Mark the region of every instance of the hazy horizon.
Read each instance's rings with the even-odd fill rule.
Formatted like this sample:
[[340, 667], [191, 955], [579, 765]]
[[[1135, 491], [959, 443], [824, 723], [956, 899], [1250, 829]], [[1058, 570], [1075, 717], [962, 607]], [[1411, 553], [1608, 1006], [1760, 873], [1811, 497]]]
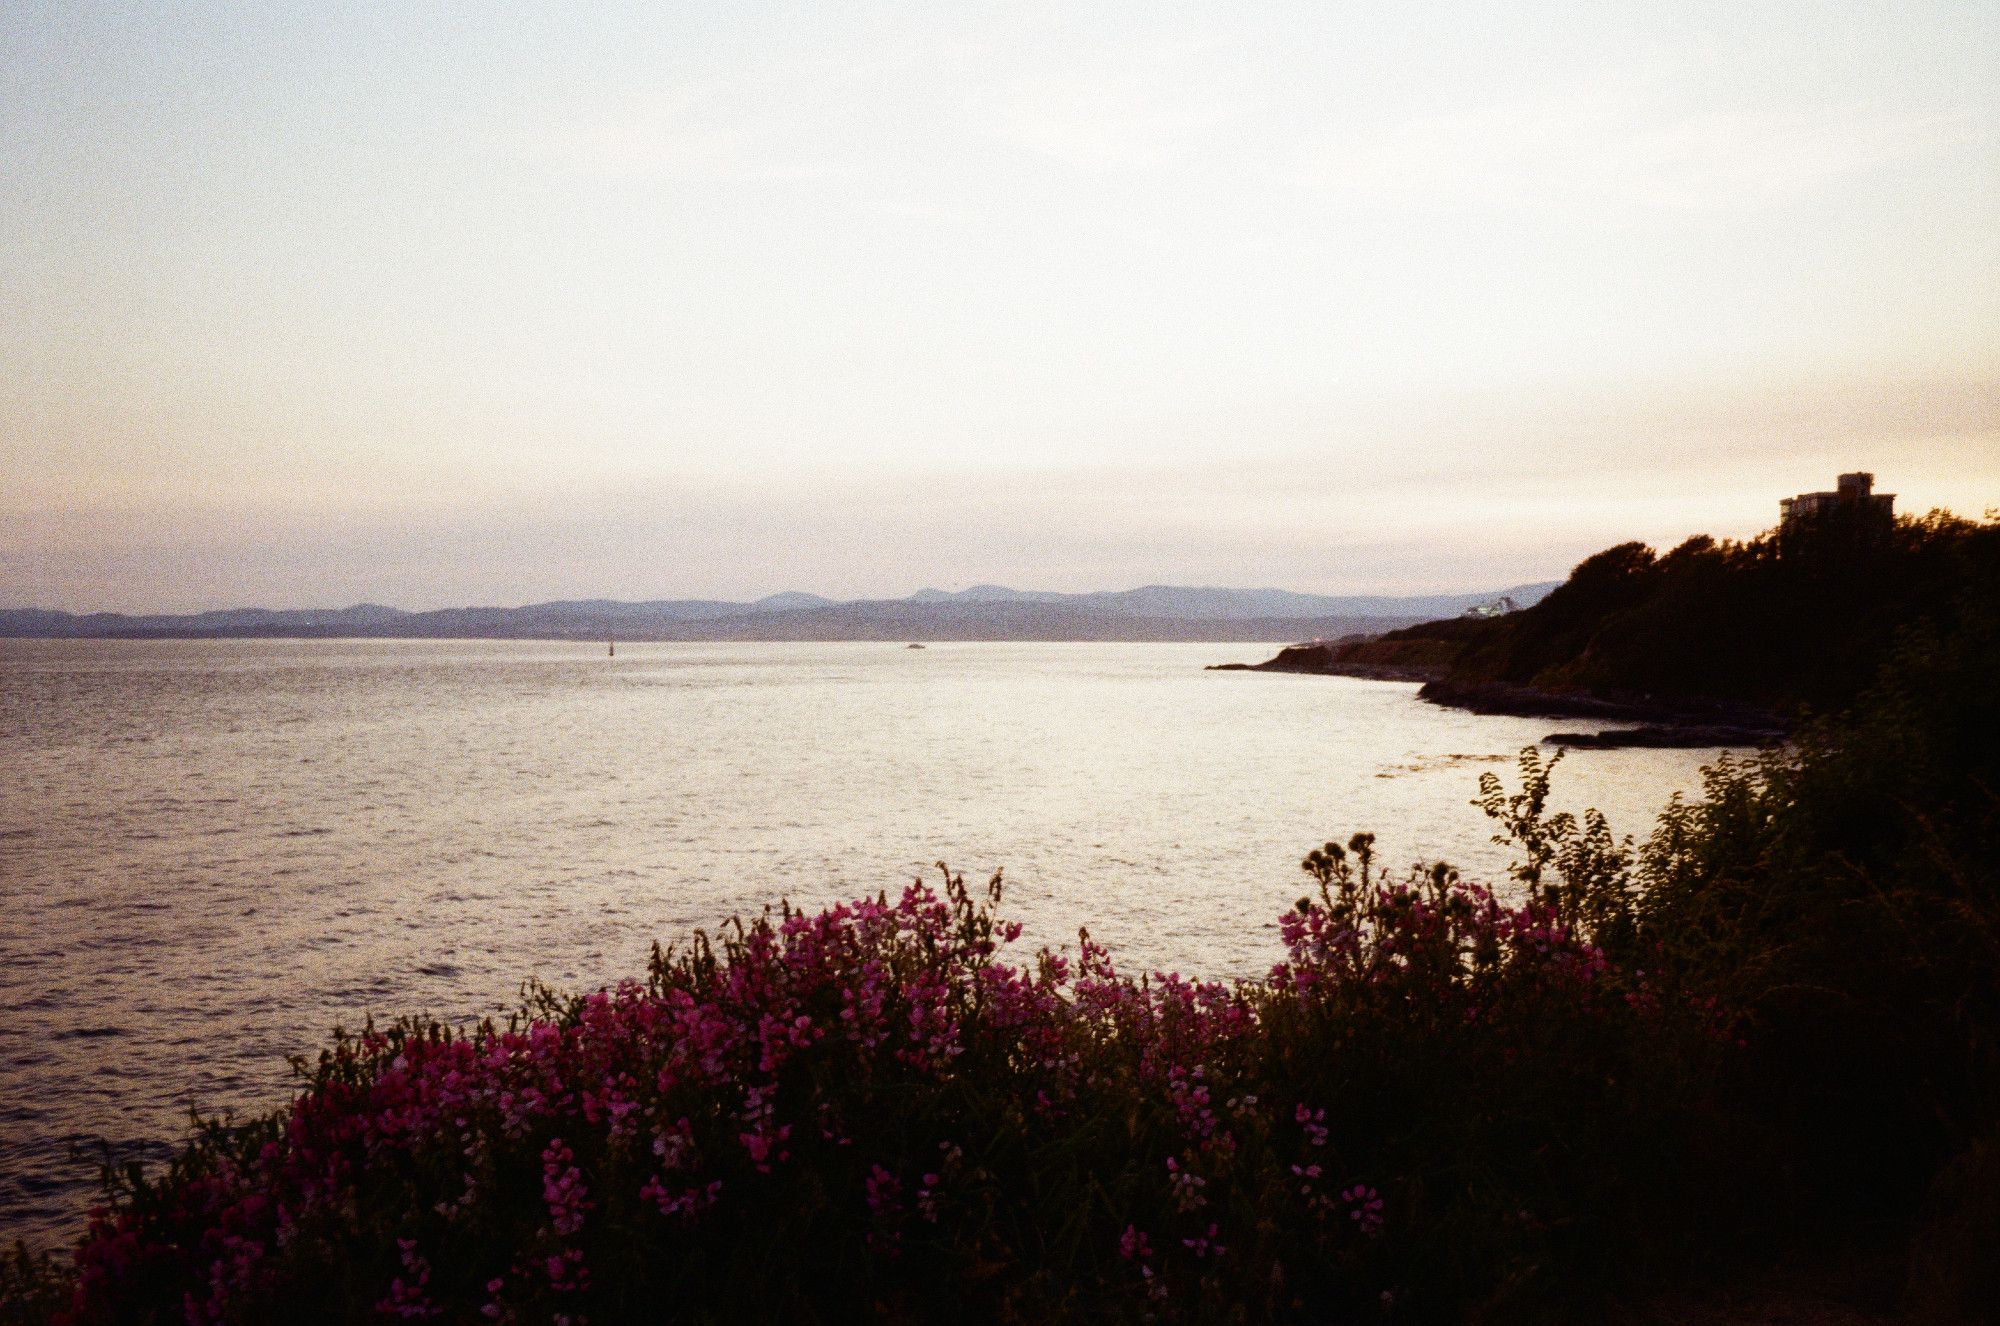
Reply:
[[[726, 602], [751, 607], [770, 599], [801, 595], [836, 606], [873, 602], [899, 603], [927, 594], [959, 595], [975, 590], [995, 590], [1024, 595], [1118, 595], [1151, 589], [1258, 594], [1274, 593], [1313, 597], [1364, 599], [1409, 599], [1471, 597], [1486, 594], [1498, 595], [1554, 583], [1561, 577], [1499, 585], [1468, 586], [1418, 594], [1378, 594], [1368, 591], [1324, 596], [1277, 586], [1165, 585], [1159, 582], [1079, 591], [1051, 590], [1037, 586], [998, 585], [991, 582], [948, 588], [927, 584], [899, 594], [841, 598], [793, 587], [739, 599], [706, 599], [688, 596], [614, 599], [571, 596], [517, 603], [431, 603], [416, 607], [367, 598], [343, 603], [239, 603], [182, 612], [110, 609], [88, 610], [133, 616], [193, 615], [208, 611], [346, 611], [369, 606], [414, 613], [472, 607], [514, 609], [566, 603], [613, 602], [619, 603]], [[89, 615], [55, 605], [0, 602], [0, 611], [52, 611]]]
[[984, 583], [1073, 592], [1120, 584], [1269, 585], [1318, 594], [1418, 594], [1545, 581], [1616, 541], [1751, 536], [1775, 522], [1778, 499], [1869, 469], [1905, 510], [1982, 514], [2000, 495], [2000, 11], [1974, 3], [1687, 5], [1656, 13], [1557, 3], [1500, 10], [1467, 2], [1426, 7], [922, 6], [485, 6], [474, 12], [17, 4], [0, 16], [0, 498], [0, 603], [75, 611], [184, 612], [227, 607], [753, 598], [791, 589], [851, 600]]

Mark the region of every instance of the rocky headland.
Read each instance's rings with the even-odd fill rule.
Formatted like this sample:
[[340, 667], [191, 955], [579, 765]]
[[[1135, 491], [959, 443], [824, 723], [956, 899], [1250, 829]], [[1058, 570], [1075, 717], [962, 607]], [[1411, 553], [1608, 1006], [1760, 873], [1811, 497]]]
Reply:
[[1265, 662], [1212, 664], [1208, 670], [1273, 672], [1420, 683], [1419, 699], [1479, 714], [1597, 720], [1631, 726], [1549, 734], [1542, 744], [1587, 749], [1652, 748], [1763, 747], [1784, 741], [1790, 725], [1773, 709], [1737, 702], [1551, 687], [1455, 676], [1450, 662], [1457, 651], [1457, 642], [1415, 634], [1430, 628], [1452, 628], [1457, 622], [1436, 622], [1385, 637], [1358, 636], [1290, 645]]
[[1514, 612], [1481, 604], [1466, 614], [1368, 634], [1328, 632], [1243, 669], [1417, 682], [1424, 700], [1477, 713], [1599, 721], [1600, 730], [1551, 733], [1549, 744], [1577, 746], [1760, 746], [1779, 741], [1808, 715], [1836, 715], [1852, 705], [1895, 648], [1920, 647], [1937, 622], [1952, 620], [1989, 566], [1991, 530], [1939, 514], [1892, 519], [1880, 509], [1855, 507], [1795, 521], [1742, 543], [1695, 536], [1662, 555], [1640, 542], [1620, 544], [1586, 559], [1542, 599]]

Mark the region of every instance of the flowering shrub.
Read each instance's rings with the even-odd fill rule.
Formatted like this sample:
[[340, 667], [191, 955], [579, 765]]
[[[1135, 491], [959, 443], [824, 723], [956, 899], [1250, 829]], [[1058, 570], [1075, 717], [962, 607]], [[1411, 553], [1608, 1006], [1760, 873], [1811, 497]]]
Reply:
[[1787, 1239], [1904, 1238], [1921, 1212], [1911, 1320], [1990, 1320], [2000, 1076], [2000, 622], [1991, 533], [1980, 534], [1985, 567], [1950, 618], [1906, 637], [1854, 713], [1804, 729], [1795, 749], [1708, 770], [1701, 800], [1671, 805], [1637, 853], [1598, 817], [1548, 814], [1549, 766], [1524, 752], [1518, 792], [1483, 779], [1480, 804], [1521, 856], [1503, 892], [1461, 879], [1445, 865], [1385, 879], [1367, 834], [1308, 854], [1309, 891], [1280, 920], [1285, 953], [1265, 980], [1228, 985], [1119, 974], [1100, 944], [1013, 958], [997, 880], [978, 898], [957, 878], [804, 916], [788, 909], [654, 958], [646, 981], [575, 999], [544, 992], [507, 1026], [459, 1031], [419, 1019], [335, 1041], [290, 1106], [244, 1128], [206, 1124], [164, 1174], [121, 1173], [67, 1268], [20, 1253], [0, 1260], [0, 1323], [437, 1320], [495, 1322], [1448, 1320], [1546, 1317], [1545, 1305], [1700, 1260], [1784, 1251]]
[[1614, 1150], [1661, 1140], [1659, 1074], [1726, 1046], [1712, 1010], [1619, 959], [1597, 940], [1623, 925], [1619, 869], [1593, 834], [1539, 833], [1548, 771], [1525, 756], [1529, 803], [1488, 807], [1528, 852], [1515, 902], [1444, 867], [1383, 879], [1368, 835], [1317, 849], [1303, 863], [1315, 887], [1281, 919], [1285, 955], [1264, 981], [1230, 984], [1122, 975], [1086, 932], [1075, 951], [1008, 958], [1020, 928], [999, 918], [999, 877], [978, 897], [957, 876], [809, 914], [787, 908], [653, 957], [647, 980], [577, 998], [544, 991], [507, 1025], [461, 1031], [418, 1019], [336, 1040], [291, 1106], [247, 1127], [207, 1126], [162, 1176], [125, 1175], [116, 1201], [94, 1216], [54, 1321], [211, 1323], [262, 1319], [571, 1322], [990, 1318], [1178, 1321], [1435, 1315], [1532, 1279], [1531, 1269], [1574, 1252], [1594, 1218], [1646, 1191]]

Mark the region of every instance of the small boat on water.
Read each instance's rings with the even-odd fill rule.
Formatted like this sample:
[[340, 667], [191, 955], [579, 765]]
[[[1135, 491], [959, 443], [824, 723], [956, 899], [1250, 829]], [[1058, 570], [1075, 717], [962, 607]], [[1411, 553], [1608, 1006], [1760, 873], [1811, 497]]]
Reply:
[[918, 650], [926, 649], [926, 646], [920, 643], [911, 642], [906, 647], [907, 649]]

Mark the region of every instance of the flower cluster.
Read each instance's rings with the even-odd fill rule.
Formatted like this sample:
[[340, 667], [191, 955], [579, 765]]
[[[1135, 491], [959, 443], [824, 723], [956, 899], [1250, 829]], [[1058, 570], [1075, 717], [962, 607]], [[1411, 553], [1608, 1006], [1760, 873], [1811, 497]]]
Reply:
[[242, 1320], [311, 1291], [332, 1319], [436, 1316], [501, 1321], [648, 1319], [640, 1305], [673, 1299], [695, 1320], [784, 1313], [786, 1303], [960, 1302], [1025, 1316], [1059, 1302], [1102, 1318], [1205, 1319], [1226, 1303], [1262, 1301], [1274, 1316], [1374, 1311], [1388, 1289], [1404, 1295], [1385, 1198], [1431, 1162], [1422, 1148], [1396, 1147], [1384, 1113], [1417, 1073], [1523, 1062], [1518, 1037], [1656, 1009], [1653, 987], [1630, 980], [1546, 899], [1510, 906], [1443, 869], [1389, 884], [1370, 874], [1368, 840], [1356, 838], [1359, 872], [1332, 843], [1306, 860], [1321, 888], [1281, 918], [1286, 957], [1265, 981], [1228, 984], [1122, 974], [1086, 932], [1074, 953], [1043, 950], [1024, 966], [1003, 960], [1020, 928], [997, 919], [998, 877], [981, 900], [957, 877], [808, 914], [788, 908], [655, 956], [647, 979], [577, 998], [543, 992], [507, 1025], [458, 1030], [419, 1020], [336, 1040], [290, 1107], [248, 1127], [212, 1126], [157, 1180], [135, 1179], [81, 1243], [67, 1321], [87, 1323], [172, 1315], [192, 1323]]

